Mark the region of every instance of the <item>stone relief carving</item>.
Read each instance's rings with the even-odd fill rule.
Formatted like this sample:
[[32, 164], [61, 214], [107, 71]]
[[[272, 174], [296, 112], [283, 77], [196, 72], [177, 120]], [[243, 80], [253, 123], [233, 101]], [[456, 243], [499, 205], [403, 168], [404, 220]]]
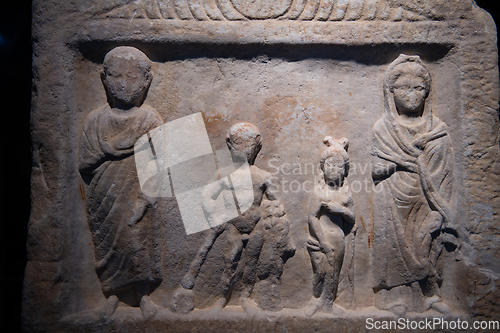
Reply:
[[258, 19], [273, 18], [281, 16], [287, 11], [289, 10], [292, 4], [293, 0], [286, 0], [270, 1], [262, 0], [250, 2], [243, 0], [231, 0], [230, 2], [237, 11], [246, 17], [253, 19]]
[[355, 219], [353, 211], [353, 200], [348, 186], [345, 181], [348, 174], [349, 164], [349, 158], [347, 152], [348, 140], [344, 138], [337, 142], [330, 137], [325, 137], [324, 142], [328, 148], [321, 156], [320, 165], [322, 174], [315, 188], [310, 206], [309, 219], [309, 231], [310, 235], [307, 241], [307, 249], [309, 253], [314, 274], [313, 281], [313, 297], [305, 308], [306, 315], [311, 316], [320, 308], [340, 315], [343, 311], [332, 303], [336, 300], [340, 272], [344, 260], [345, 248], [345, 235], [350, 232], [354, 225]]
[[445, 314], [449, 309], [440, 296], [441, 276], [436, 264], [443, 249], [443, 244], [448, 243], [453, 248], [457, 247], [457, 233], [453, 226], [454, 218], [454, 162], [452, 143], [445, 123], [431, 113], [431, 76], [419, 56], [409, 56], [402, 54], [387, 69], [384, 81], [385, 113], [373, 126], [372, 176], [376, 186], [375, 205], [378, 209], [374, 221], [373, 260], [372, 264], [374, 278], [375, 304], [378, 308], [390, 310], [402, 317], [407, 311], [422, 312], [431, 308]]
[[[446, 242], [457, 248], [456, 232], [451, 225], [453, 218], [453, 152], [445, 124], [431, 112], [430, 103], [431, 76], [418, 56], [401, 55], [387, 70], [384, 84], [385, 114], [373, 127], [372, 175], [377, 188], [378, 214], [375, 219], [373, 252], [376, 304], [379, 308], [392, 311], [400, 315], [410, 311], [422, 312], [430, 308], [445, 313], [450, 310], [440, 297], [441, 276], [436, 264]], [[134, 148], [141, 139], [146, 145], [164, 122], [156, 111], [143, 103], [152, 78], [150, 60], [140, 51], [131, 47], [116, 47], [105, 56], [102, 78], [109, 103], [92, 112], [85, 120], [80, 152], [80, 172], [88, 186], [88, 221], [95, 247], [96, 271], [108, 302], [97, 314], [108, 318], [121, 302], [133, 306], [140, 306], [144, 316], [154, 316], [158, 309], [148, 296], [161, 282], [160, 245], [157, 221], [147, 213], [156, 201], [140, 188], [134, 161]], [[284, 208], [273, 191], [269, 173], [256, 167], [254, 162], [262, 146], [260, 131], [253, 124], [239, 123], [230, 128], [226, 141], [233, 162], [218, 169], [210, 182], [201, 191], [202, 204], [205, 218], [212, 226], [173, 297], [170, 310], [186, 314], [195, 308], [193, 288], [198, 274], [216, 241], [223, 247], [221, 278], [222, 284], [214, 309], [220, 310], [226, 306], [236, 285], [241, 285], [240, 303], [248, 314], [256, 314], [260, 310], [277, 311], [282, 309], [280, 297], [281, 277], [286, 260], [294, 255], [295, 248], [289, 235], [289, 225]], [[335, 305], [344, 259], [353, 256], [353, 242], [347, 241], [346, 236], [352, 236], [354, 225], [353, 201], [346, 179], [349, 169], [348, 140], [325, 137], [324, 142], [327, 147], [320, 160], [321, 175], [310, 204], [308, 250], [313, 272], [313, 296], [304, 309], [306, 315], [311, 316], [319, 309], [341, 316], [341, 307]], [[228, 212], [219, 205], [232, 197], [238, 217], [225, 219], [218, 215]], [[237, 175], [242, 170], [249, 170], [252, 184], [245, 184], [245, 177]], [[260, 284], [259, 293], [253, 294], [255, 284]], [[400, 249], [398, 254], [390, 254], [392, 248]]]
[[281, 0], [277, 1], [261, 0], [253, 1], [227, 0], [143, 0], [141, 1], [126, 1], [111, 8], [103, 15], [107, 17], [122, 18], [135, 18], [197, 20], [201, 21], [212, 20], [253, 20], [272, 19], [330, 21], [346, 21], [365, 20], [414, 21], [430, 19], [440, 19], [440, 15], [435, 13], [429, 5], [424, 8], [416, 8], [402, 0], [395, 4], [394, 1], [382, 0], [329, 0], [325, 1], [317, 0]]
[[[261, 207], [263, 213], [261, 215], [261, 222], [257, 225], [261, 239], [258, 243], [261, 248], [261, 253], [257, 261], [255, 271], [251, 271], [252, 265], [247, 265], [248, 269], [244, 273], [244, 278], [250, 282], [250, 286], [256, 285], [260, 285], [260, 291], [258, 295], [254, 295], [249, 287], [243, 296], [247, 298], [251, 295], [259, 309], [270, 311], [278, 311], [284, 308], [281, 303], [281, 278], [286, 261], [295, 254], [295, 247], [289, 234], [290, 226], [289, 222], [285, 214], [284, 206], [277, 200], [272, 201], [268, 200], [263, 200]], [[254, 302], [246, 302], [252, 306]], [[257, 257], [249, 259], [255, 261]], [[251, 308], [247, 306], [247, 311]]]
[[[454, 250], [458, 248], [457, 233], [453, 226], [453, 152], [446, 126], [431, 110], [431, 76], [418, 56], [400, 55], [387, 70], [384, 82], [385, 112], [373, 127], [372, 176], [377, 189], [373, 247], [373, 265], [375, 306], [402, 315], [408, 311], [421, 312], [431, 309], [444, 313], [451, 311], [440, 297], [441, 274], [437, 264], [445, 243]], [[150, 212], [158, 194], [148, 196], [138, 180], [138, 142], [158, 146], [166, 136], [157, 134], [163, 123], [161, 116], [144, 102], [152, 78], [150, 61], [144, 53], [132, 47], [116, 47], [104, 57], [102, 79], [109, 102], [90, 113], [85, 120], [80, 150], [80, 172], [88, 187], [88, 222], [95, 248], [96, 271], [108, 303], [96, 313], [103, 318], [111, 316], [121, 302], [130, 306], [140, 306], [144, 317], [154, 316], [159, 311], [148, 295], [161, 283], [161, 258], [158, 220]], [[281, 278], [286, 261], [295, 254], [295, 248], [289, 234], [290, 227], [284, 208], [274, 192], [270, 174], [253, 164], [262, 146], [262, 137], [257, 127], [248, 123], [238, 123], [230, 128], [226, 141], [232, 163], [221, 164], [208, 184], [200, 189], [204, 217], [211, 227], [171, 300], [170, 310], [187, 314], [195, 308], [194, 287], [199, 273], [215, 243], [223, 249], [219, 257], [221, 286], [213, 310], [220, 311], [227, 305], [236, 286], [240, 289], [240, 302], [247, 314], [254, 315], [260, 311], [280, 311], [283, 307], [281, 303]], [[303, 310], [308, 317], [321, 310], [338, 316], [343, 314], [342, 307], [335, 304], [341, 280], [352, 280], [352, 268], [341, 270], [346, 257], [348, 262], [354, 255], [355, 220], [352, 196], [346, 181], [349, 171], [348, 140], [325, 137], [324, 143], [327, 147], [320, 159], [321, 174], [310, 201], [308, 250], [313, 273], [313, 296]], [[232, 201], [237, 217], [219, 205]], [[246, 170], [250, 176], [238, 175]], [[253, 292], [257, 284], [259, 292]]]
[[[255, 0], [113, 0], [51, 3], [37, 0], [34, 4], [33, 41], [34, 92], [32, 118], [34, 172], [43, 176], [32, 177], [33, 213], [29, 225], [28, 254], [23, 295], [23, 319], [25, 332], [158, 331], [168, 326], [169, 331], [216, 331], [295, 330], [308, 326], [318, 331], [366, 329], [366, 315], [379, 319], [407, 314], [408, 318], [489, 316], [497, 311], [498, 261], [499, 162], [498, 137], [498, 54], [494, 22], [473, 1], [465, 0]], [[197, 159], [188, 159], [207, 173], [178, 191], [178, 180], [190, 179], [183, 165], [160, 167], [160, 149], [170, 135], [199, 148], [200, 137], [186, 139], [174, 131], [178, 119], [203, 128], [203, 154], [215, 162], [210, 170]], [[334, 129], [349, 137], [349, 176], [344, 158], [344, 183], [331, 186], [324, 172], [316, 193], [309, 173], [293, 172], [318, 159], [316, 141]], [[221, 147], [221, 129], [234, 120], [246, 119], [259, 127], [240, 123], [227, 140], [235, 163], [222, 169], [219, 157], [212, 149]], [[260, 135], [275, 139], [267, 143], [259, 160], [276, 166], [276, 178], [302, 186], [271, 189], [268, 173], [253, 164], [261, 145]], [[241, 207], [248, 193], [234, 191], [238, 165], [251, 171], [251, 204], [247, 211]], [[152, 86], [149, 59], [135, 48], [118, 47], [105, 56], [103, 78], [108, 104], [97, 74], [104, 51], [117, 44], [139, 46], [154, 59], [155, 81]], [[141, 185], [136, 159], [151, 151], [146, 171], [157, 170]], [[211, 202], [213, 193], [225, 193], [220, 205], [238, 216], [227, 222]], [[198, 192], [197, 220], [185, 218], [195, 211], [188, 195], [179, 200], [192, 184]], [[387, 69], [382, 95], [378, 85], [381, 69], [403, 51], [423, 57], [402, 55]], [[213, 275], [221, 279], [215, 311], [198, 311], [213, 302]], [[308, 197], [313, 197], [311, 208], [320, 207], [319, 216], [306, 228]], [[343, 141], [326, 140], [339, 158], [347, 157]], [[322, 242], [317, 232], [318, 225], [335, 231]], [[149, 104], [161, 112], [170, 125], [160, 130], [163, 118], [143, 101], [147, 95]], [[162, 222], [168, 241], [160, 242], [158, 224]], [[354, 189], [365, 180], [369, 184], [366, 193]], [[353, 193], [357, 226], [353, 226], [353, 206], [348, 189]], [[91, 110], [82, 129], [82, 110]], [[133, 150], [142, 137], [145, 150]], [[216, 170], [221, 174], [205, 186]]]
[[147, 213], [155, 202], [142, 193], [137, 178], [134, 154], [134, 145], [139, 137], [163, 123], [161, 116], [152, 108], [143, 103], [152, 78], [150, 61], [144, 53], [132, 47], [116, 47], [105, 55], [102, 79], [108, 98], [108, 103], [91, 112], [85, 120], [81, 141], [79, 164], [80, 172], [86, 183], [88, 222], [95, 250], [96, 271], [108, 303], [100, 311], [101, 316], [108, 317], [112, 314], [120, 302], [133, 306], [140, 306], [143, 314], [147, 316], [155, 315], [157, 309], [148, 296], [161, 281], [160, 245], [157, 219], [151, 218]]
[[[209, 230], [204, 243], [199, 249], [182, 280], [181, 286], [174, 294], [171, 309], [175, 312], [187, 313], [194, 309], [194, 299], [193, 288], [200, 270], [215, 242], [218, 241], [223, 250], [222, 257], [217, 258], [222, 266], [220, 280], [222, 285], [214, 308], [219, 311], [228, 303], [233, 288], [237, 282], [242, 282], [241, 303], [247, 313], [253, 313], [258, 307], [274, 311], [281, 309], [279, 286], [284, 264], [288, 258], [294, 254], [295, 249], [288, 234], [289, 226], [283, 206], [277, 199], [272, 187], [270, 174], [253, 164], [262, 146], [260, 131], [254, 125], [247, 123], [239, 123], [232, 126], [226, 140], [233, 162], [229, 167], [220, 169], [215, 174], [213, 180], [204, 190], [204, 207], [208, 221], [215, 210], [211, 208], [225, 189], [230, 190], [238, 187], [238, 178], [232, 176], [239, 165], [249, 164], [253, 189], [251, 204], [247, 209], [238, 208], [239, 216]], [[266, 283], [269, 294], [256, 302], [250, 298], [255, 282]], [[228, 187], [226, 183], [216, 181], [229, 175], [234, 183]]]

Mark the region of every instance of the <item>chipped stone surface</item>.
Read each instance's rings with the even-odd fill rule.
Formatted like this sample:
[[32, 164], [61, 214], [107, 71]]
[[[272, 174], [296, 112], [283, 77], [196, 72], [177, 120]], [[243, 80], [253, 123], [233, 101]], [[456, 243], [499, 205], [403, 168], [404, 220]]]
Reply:
[[[390, 208], [392, 199], [380, 195], [372, 179], [372, 138], [387, 107], [383, 78], [393, 62], [402, 54], [417, 56], [432, 78], [425, 104], [445, 127], [446, 145], [453, 151], [453, 213], [454, 247], [446, 242], [434, 265], [439, 274], [439, 298], [449, 308], [409, 306], [403, 318], [499, 319], [498, 288], [500, 281], [499, 215], [500, 211], [499, 86], [496, 29], [491, 17], [472, 1], [361, 0], [255, 1], [226, 0], [58, 1], [33, 1], [33, 58], [34, 86], [31, 121], [33, 146], [32, 205], [23, 296], [23, 328], [25, 332], [152, 331], [270, 331], [331, 331], [332, 326], [353, 330], [366, 330], [366, 319], [393, 320], [404, 313], [380, 304], [378, 297], [393, 285], [375, 283], [374, 262], [385, 222], [379, 213]], [[86, 177], [98, 174], [82, 166], [82, 151], [99, 166], [134, 161], [133, 147], [139, 137], [159, 126], [200, 113], [213, 154], [204, 155], [178, 169], [163, 172], [162, 184], [172, 183], [173, 195], [136, 199], [146, 192], [120, 199], [115, 210], [98, 196], [112, 199], [119, 183], [141, 188], [135, 168], [112, 174], [121, 182], [95, 178], [106, 185], [96, 192]], [[327, 221], [338, 221], [338, 215], [354, 217], [354, 227], [343, 235], [344, 260], [313, 260], [307, 248], [318, 248], [325, 258], [343, 247], [337, 238], [330, 246], [308, 241], [315, 186], [324, 176], [320, 166], [326, 136], [340, 147], [347, 141], [349, 203], [335, 194]], [[222, 223], [220, 237], [210, 236], [214, 229], [188, 234], [174, 183], [181, 178], [189, 185], [211, 180], [191, 171], [209, 161], [215, 161], [205, 173], [238, 180], [235, 185], [225, 183], [225, 210], [232, 201], [237, 215]], [[98, 238], [91, 220], [118, 225], [123, 218], [158, 240], [150, 242], [104, 242], [124, 258], [133, 258], [134, 246], [151, 256], [131, 266], [153, 275], [137, 280], [151, 282], [149, 289], [140, 287], [133, 301], [121, 291], [131, 283], [111, 287], [103, 284]], [[140, 96], [108, 82], [103, 72], [106, 54], [123, 46], [132, 54], [138, 50], [145, 55], [151, 76], [139, 88], [131, 82], [139, 77], [124, 64], [110, 74], [124, 77]], [[249, 153], [242, 160], [232, 147], [229, 131], [237, 123], [257, 129], [261, 147], [241, 145]], [[324, 296], [335, 305], [305, 311], [325, 271], [338, 279], [337, 294]], [[245, 178], [232, 177], [231, 161], [250, 170], [253, 197], [265, 196], [253, 202], [249, 214], [244, 211]], [[97, 113], [115, 112], [108, 125], [109, 134], [99, 131], [91, 135], [96, 143], [86, 147], [81, 136], [103, 126]], [[107, 143], [117, 149], [129, 149], [124, 156], [105, 150], [101, 158], [93, 149]], [[420, 197], [435, 217], [445, 215], [427, 195]], [[148, 124], [131, 121], [129, 111], [149, 113]], [[417, 283], [430, 274], [412, 272], [407, 283]], [[189, 283], [184, 280], [196, 266], [196, 278]], [[123, 274], [115, 260], [105, 266]], [[200, 198], [199, 212], [211, 211]], [[193, 136], [186, 132], [181, 138], [191, 145]], [[327, 266], [314, 271], [312, 265], [321, 262]], [[387, 270], [392, 278], [403, 271]], [[340, 214], [347, 206], [353, 214]]]

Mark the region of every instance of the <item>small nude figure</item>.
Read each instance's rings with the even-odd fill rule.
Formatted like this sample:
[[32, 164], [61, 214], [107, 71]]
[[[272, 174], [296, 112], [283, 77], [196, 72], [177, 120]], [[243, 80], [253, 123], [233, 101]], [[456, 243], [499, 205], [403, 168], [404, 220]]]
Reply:
[[107, 53], [103, 63], [102, 79], [108, 98], [108, 102], [90, 113], [85, 119], [80, 148], [79, 169], [86, 184], [88, 220], [95, 251], [96, 271], [104, 294], [107, 298], [107, 304], [98, 311], [100, 316], [106, 318], [112, 315], [119, 303], [130, 306], [140, 306], [144, 316], [152, 316], [157, 313], [157, 308], [149, 298], [149, 294], [161, 281], [160, 242], [157, 236], [159, 232], [154, 220], [147, 213], [153, 202], [141, 192], [138, 180], [134, 156], [134, 145], [138, 138], [163, 123], [161, 116], [152, 108], [143, 103], [152, 79], [151, 63], [144, 53], [133, 47], [117, 47]]
[[309, 228], [310, 236], [307, 242], [307, 248], [310, 255], [314, 275], [313, 286], [313, 297], [304, 310], [307, 316], [311, 316], [320, 308], [339, 314], [341, 310], [332, 304], [336, 299], [340, 273], [343, 262], [345, 246], [344, 242], [345, 234], [354, 227], [355, 217], [352, 210], [353, 204], [351, 193], [345, 181], [348, 173], [349, 161], [347, 152], [348, 140], [343, 138], [337, 142], [330, 137], [326, 137], [323, 142], [329, 147], [321, 156], [320, 166], [322, 173], [314, 192], [310, 206], [309, 221]]
[[218, 300], [215, 305], [215, 310], [220, 310], [226, 305], [230, 298], [232, 288], [241, 277], [243, 283], [241, 299], [244, 309], [249, 304], [248, 300], [255, 282], [257, 264], [264, 241], [262, 233], [264, 228], [258, 226], [261, 216], [262, 209], [261, 204], [264, 198], [271, 201], [278, 200], [272, 190], [271, 175], [253, 164], [262, 146], [262, 140], [258, 128], [248, 123], [239, 123], [232, 126], [226, 139], [227, 145], [230, 151], [233, 163], [230, 167], [219, 169], [214, 177], [214, 182], [206, 186], [203, 194], [204, 198], [204, 208], [209, 220], [211, 215], [211, 200], [215, 200], [222, 190], [221, 186], [227, 186], [222, 183], [215, 181], [231, 174], [236, 168], [244, 163], [248, 163], [251, 176], [253, 191], [253, 199], [250, 208], [245, 211], [239, 212], [239, 216], [223, 224], [209, 230], [204, 243], [198, 251], [181, 283], [182, 288], [178, 289], [174, 294], [174, 301], [171, 307], [173, 311], [186, 313], [194, 309], [192, 290], [197, 276], [208, 254], [216, 240], [220, 237], [224, 248], [224, 257], [219, 260], [224, 267], [220, 278], [222, 286]]

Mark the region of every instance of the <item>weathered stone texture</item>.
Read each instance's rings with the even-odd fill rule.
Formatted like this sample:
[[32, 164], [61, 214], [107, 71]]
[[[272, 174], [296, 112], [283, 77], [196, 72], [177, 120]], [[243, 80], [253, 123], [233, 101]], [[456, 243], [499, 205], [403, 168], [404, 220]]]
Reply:
[[[378, 210], [388, 209], [374, 190], [370, 164], [374, 126], [384, 113], [384, 75], [399, 54], [416, 55], [431, 76], [430, 93], [425, 102], [447, 127], [440, 135], [448, 136], [453, 153], [456, 248], [447, 243], [435, 265], [441, 273], [440, 297], [450, 308], [446, 315], [437, 310], [407, 311], [406, 318], [478, 318], [499, 320], [498, 287], [500, 280], [500, 136], [499, 105], [500, 96], [496, 26], [490, 16], [471, 0], [414, 0], [252, 1], [226, 0], [56, 1], [33, 2], [33, 84], [31, 131], [33, 146], [32, 201], [23, 296], [23, 328], [25, 332], [192, 331], [304, 331], [364, 331], [366, 318], [395, 319], [396, 313], [375, 308], [378, 287], [374, 289], [373, 258], [378, 235], [374, 227], [387, 221], [377, 220]], [[112, 200], [117, 182], [109, 181], [109, 191], [93, 192], [90, 180], [97, 174], [81, 170], [82, 136], [92, 125], [83, 126], [94, 109], [109, 113], [112, 124], [146, 109], [158, 115], [158, 124], [129, 135], [130, 125], [124, 124], [115, 141], [108, 134], [96, 133], [98, 151], [109, 141], [117, 151], [130, 149], [125, 155], [132, 161], [135, 138], [175, 120], [201, 115], [206, 133], [190, 141], [194, 134], [182, 136], [175, 144], [193, 144], [206, 134], [218, 164], [190, 173], [197, 164], [185, 164], [180, 173], [193, 184], [205, 177], [201, 171], [236, 180], [237, 185], [220, 185], [240, 208], [246, 178], [237, 178], [236, 168], [250, 169], [253, 199], [250, 214], [240, 209], [237, 218], [227, 220], [223, 227], [188, 234], [173, 167], [161, 174], [177, 196], [123, 200], [122, 216], [139, 224], [151, 220], [162, 227], [152, 229], [161, 242], [153, 246], [162, 256], [150, 259], [161, 268], [161, 284], [139, 292], [137, 302], [128, 302], [120, 290], [103, 288], [101, 270], [96, 271], [96, 245], [102, 236], [88, 222], [96, 210], [96, 224], [110, 217], [99, 210], [105, 203], [91, 201], [100, 196]], [[345, 231], [343, 262], [332, 260], [313, 273], [313, 265], [326, 260], [311, 260], [308, 250], [326, 258], [341, 247], [339, 242], [326, 245], [318, 236], [308, 243], [312, 194], [317, 181], [325, 175], [318, 170], [327, 135], [334, 141], [346, 137], [349, 171], [345, 179], [351, 193], [352, 204], [336, 195], [322, 203], [330, 221], [346, 224], [347, 206], [355, 217], [353, 230]], [[103, 65], [106, 54], [120, 45], [142, 51], [150, 65], [151, 80], [143, 84], [142, 100], [127, 101], [122, 90], [103, 84]], [[336, 306], [317, 306], [317, 311], [304, 311], [325, 272], [337, 272], [338, 293], [324, 297]], [[123, 86], [132, 85], [134, 62], [128, 62], [106, 75], [129, 76]], [[139, 186], [134, 167], [119, 176], [133, 186]], [[103, 152], [102, 165], [122, 160], [120, 153]], [[203, 200], [198, 210], [213, 222], [216, 214]], [[241, 138], [226, 135], [235, 124], [244, 124]], [[134, 248], [116, 246], [110, 253], [132, 253]], [[434, 204], [424, 201], [435, 216], [443, 213]], [[197, 155], [198, 166], [210, 162]], [[329, 184], [335, 191], [344, 184]]]

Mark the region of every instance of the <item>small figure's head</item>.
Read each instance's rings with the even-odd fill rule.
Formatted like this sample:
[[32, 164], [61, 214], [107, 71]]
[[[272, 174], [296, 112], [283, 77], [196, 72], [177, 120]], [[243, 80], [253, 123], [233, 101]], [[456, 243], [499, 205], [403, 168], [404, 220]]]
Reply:
[[349, 158], [347, 153], [348, 145], [348, 141], [345, 137], [337, 141], [328, 136], [323, 139], [324, 144], [329, 148], [321, 155], [320, 166], [324, 174], [325, 183], [335, 184], [341, 186], [349, 170]]
[[390, 92], [394, 94], [394, 102], [398, 111], [413, 116], [421, 116], [424, 108], [425, 101], [429, 94], [431, 83], [431, 77], [428, 71], [423, 65], [416, 61], [406, 61], [395, 66], [388, 74], [387, 78]]
[[114, 107], [125, 108], [139, 105], [143, 100], [152, 80], [151, 63], [147, 56], [143, 52], [133, 47], [121, 46], [113, 49], [106, 54], [103, 62], [104, 68], [101, 77], [109, 97]]
[[243, 162], [247, 161], [250, 165], [253, 165], [256, 157], [262, 147], [262, 141], [260, 133], [257, 127], [248, 123], [237, 123], [230, 128], [226, 141], [234, 162]]

